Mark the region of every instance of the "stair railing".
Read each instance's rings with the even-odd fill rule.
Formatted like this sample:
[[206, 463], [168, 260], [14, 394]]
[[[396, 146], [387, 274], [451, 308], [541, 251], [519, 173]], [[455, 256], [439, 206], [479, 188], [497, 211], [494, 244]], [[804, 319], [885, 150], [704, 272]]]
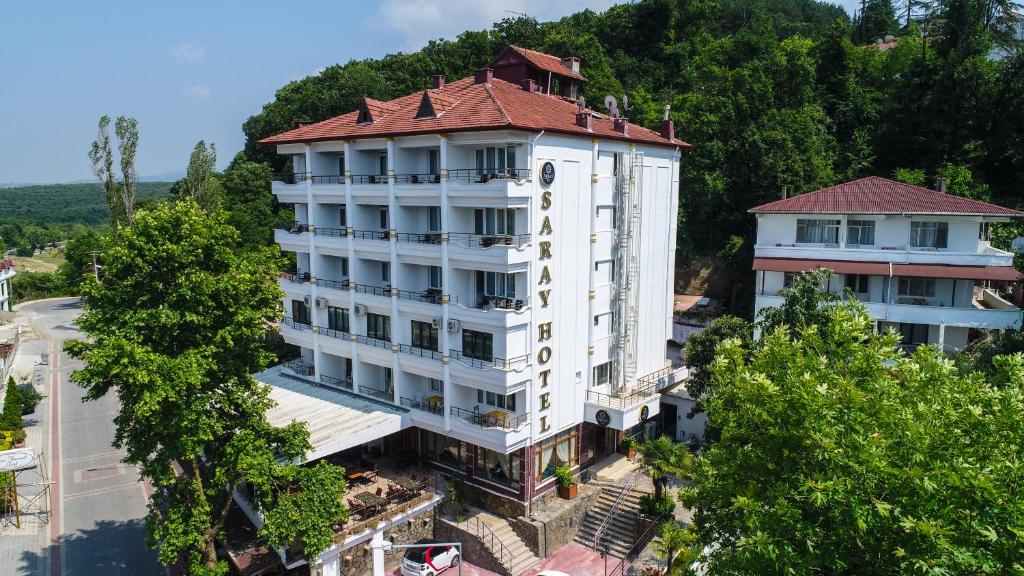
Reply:
[[606, 530], [617, 514], [622, 502], [625, 498], [633, 489], [642, 470], [637, 469], [627, 478], [616, 498], [595, 534], [594, 541], [594, 549], [599, 550], [601, 546]]
[[477, 537], [492, 553], [496, 555], [500, 563], [507, 568], [511, 568], [514, 561], [514, 555], [505, 545], [497, 535], [484, 523], [476, 516], [467, 518], [462, 522], [458, 523], [465, 531]]

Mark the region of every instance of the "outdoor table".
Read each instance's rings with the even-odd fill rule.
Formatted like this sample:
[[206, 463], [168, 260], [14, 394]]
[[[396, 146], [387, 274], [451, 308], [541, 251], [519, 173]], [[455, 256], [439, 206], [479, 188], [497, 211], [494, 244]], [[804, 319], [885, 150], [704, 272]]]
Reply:
[[424, 483], [421, 481], [414, 480], [404, 475], [400, 475], [393, 480], [393, 483], [398, 486], [407, 491], [411, 491], [422, 490]]
[[369, 492], [361, 492], [353, 495], [353, 497], [363, 502], [366, 506], [365, 508], [368, 512], [375, 513], [381, 510], [387, 503], [386, 499]]

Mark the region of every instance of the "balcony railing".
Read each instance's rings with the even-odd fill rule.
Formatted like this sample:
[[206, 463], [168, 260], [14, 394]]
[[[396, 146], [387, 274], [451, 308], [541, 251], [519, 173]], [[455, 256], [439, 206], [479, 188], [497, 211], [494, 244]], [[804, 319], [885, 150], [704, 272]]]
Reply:
[[531, 240], [531, 234], [500, 235], [496, 235], [461, 233], [449, 233], [449, 239], [453, 242], [470, 247], [474, 247], [488, 248], [494, 246], [513, 246], [519, 248], [523, 247], [529, 244]]
[[357, 390], [359, 394], [381, 400], [387, 402], [392, 402], [393, 398], [393, 392], [390, 390], [383, 390], [375, 388], [369, 386], [359, 385]]
[[396, 239], [400, 242], [427, 244], [441, 244], [442, 233], [396, 233]]
[[288, 232], [294, 234], [299, 234], [309, 232], [310, 226], [307, 224], [300, 223], [296, 221], [291, 226], [287, 231]]
[[454, 359], [466, 365], [474, 368], [483, 369], [493, 368], [501, 370], [510, 370], [527, 364], [529, 359], [527, 354], [507, 359], [504, 358], [494, 357], [488, 360], [469, 357], [464, 355], [461, 351], [454, 350], [450, 350], [450, 356]]
[[339, 290], [348, 290], [350, 285], [349, 279], [335, 280], [322, 279], [318, 278], [316, 281], [317, 286]]
[[353, 184], [388, 184], [388, 176], [384, 175], [352, 175], [351, 178]]
[[351, 377], [347, 377], [339, 378], [321, 374], [319, 378], [322, 385], [327, 387], [352, 391], [353, 389], [353, 382]]
[[379, 296], [390, 297], [391, 290], [392, 289], [380, 286], [374, 286], [356, 283], [354, 283], [356, 293], [361, 293], [375, 295]]
[[321, 184], [345, 184], [345, 175], [321, 175], [319, 176], [315, 175], [311, 177], [314, 185]]
[[527, 300], [504, 297], [487, 295], [478, 295], [477, 304], [477, 308], [485, 310], [497, 309], [498, 310], [511, 310], [520, 311], [528, 304]]
[[444, 414], [444, 402], [431, 402], [412, 399], [405, 397], [400, 397], [400, 405], [406, 407], [422, 411], [441, 416]]
[[421, 174], [396, 174], [396, 183], [407, 184], [439, 184], [441, 180], [440, 178], [440, 174], [432, 174], [428, 173], [424, 174], [420, 173]]
[[290, 317], [286, 317], [281, 320], [281, 325], [300, 331], [307, 331], [311, 330], [311, 324], [307, 321], [296, 320]]
[[319, 333], [330, 337], [347, 341], [351, 341], [351, 334], [347, 331], [340, 330], [331, 328], [319, 327]]
[[476, 168], [468, 169], [456, 169], [448, 171], [449, 179], [461, 182], [472, 183], [484, 183], [494, 180], [526, 180], [530, 178], [531, 171], [527, 169], [505, 168], [507, 169], [489, 169], [481, 171]]
[[635, 389], [620, 393], [615, 393], [609, 394], [592, 390], [588, 390], [586, 394], [586, 402], [587, 402], [621, 410], [625, 410], [643, 403], [655, 395], [656, 391], [649, 389]]
[[309, 172], [283, 172], [281, 173], [276, 173], [273, 178], [276, 181], [282, 182], [286, 184], [296, 184], [305, 180]]
[[433, 304], [442, 304], [443, 297], [440, 289], [431, 288], [424, 291], [417, 291], [397, 290], [398, 296], [401, 299], [421, 302]]
[[283, 272], [279, 274], [279, 278], [296, 284], [301, 284], [310, 281], [311, 276], [309, 272], [299, 272], [295, 273], [287, 272]]
[[497, 428], [507, 430], [516, 430], [528, 422], [529, 414], [523, 414], [517, 415], [496, 410], [490, 413], [482, 413], [477, 410], [467, 410], [453, 406], [450, 410], [451, 415], [455, 416], [471, 424], [484, 428]]
[[443, 354], [439, 351], [427, 349], [405, 344], [398, 344], [399, 351], [406, 354], [437, 360], [442, 360]]
[[353, 238], [358, 239], [381, 240], [389, 240], [389, 231], [373, 230], [352, 230]]
[[305, 362], [304, 358], [299, 358], [283, 363], [283, 365], [297, 374], [303, 376], [314, 376], [315, 372], [314, 365]]
[[327, 228], [315, 227], [315, 236], [332, 237], [347, 237], [347, 228]]
[[388, 340], [379, 339], [367, 336], [359, 335], [354, 335], [355, 340], [359, 343], [365, 344], [371, 346], [381, 348], [390, 348], [391, 344]]

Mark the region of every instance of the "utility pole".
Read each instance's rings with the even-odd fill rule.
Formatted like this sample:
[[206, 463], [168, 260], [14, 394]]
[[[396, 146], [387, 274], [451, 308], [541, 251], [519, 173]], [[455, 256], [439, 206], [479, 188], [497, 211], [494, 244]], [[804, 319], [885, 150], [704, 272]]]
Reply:
[[93, 274], [97, 282], [99, 281], [98, 272], [98, 267], [97, 258], [100, 253], [99, 251], [90, 251], [89, 254], [91, 255], [92, 259]]

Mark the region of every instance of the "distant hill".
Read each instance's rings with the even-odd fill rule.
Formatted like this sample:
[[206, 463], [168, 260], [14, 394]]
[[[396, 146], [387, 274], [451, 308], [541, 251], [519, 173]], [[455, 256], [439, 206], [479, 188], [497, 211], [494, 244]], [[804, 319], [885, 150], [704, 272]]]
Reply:
[[[49, 184], [0, 188], [0, 216], [5, 220], [16, 220], [27, 223], [50, 224], [68, 224], [79, 223], [87, 225], [97, 225], [109, 222], [110, 214], [103, 194], [96, 183], [78, 183], [74, 184]], [[172, 182], [139, 182], [137, 192], [137, 200], [162, 199], [168, 196]]]

